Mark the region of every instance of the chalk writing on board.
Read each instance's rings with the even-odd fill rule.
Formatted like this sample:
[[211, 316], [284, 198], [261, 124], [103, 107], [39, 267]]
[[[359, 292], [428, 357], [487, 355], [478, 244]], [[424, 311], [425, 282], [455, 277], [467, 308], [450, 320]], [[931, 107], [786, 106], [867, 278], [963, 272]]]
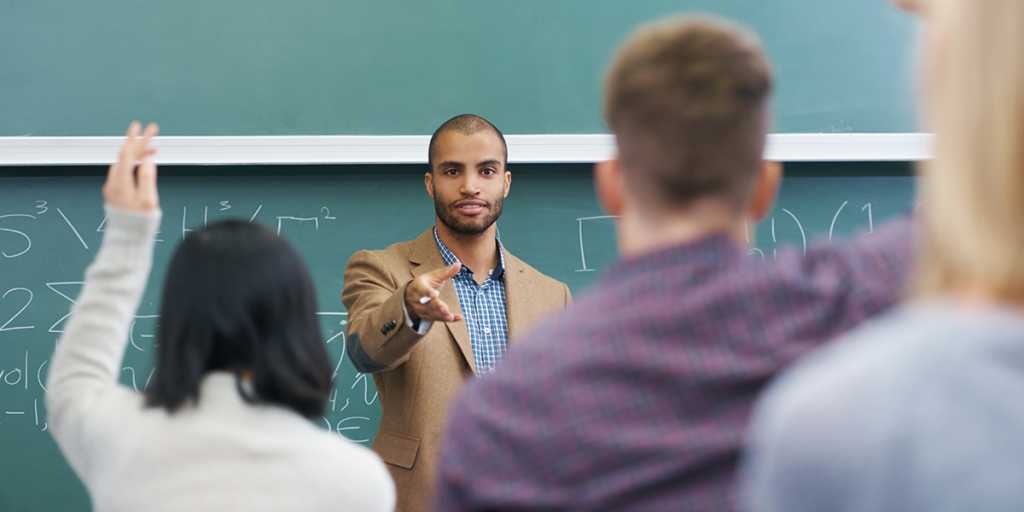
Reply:
[[27, 299], [22, 307], [1, 326], [0, 327], [0, 332], [29, 329], [34, 329], [36, 326], [11, 326], [10, 324], [27, 309], [34, 296], [32, 292], [28, 288], [16, 287], [18, 288], [13, 288], [4, 293], [0, 298], [5, 299], [13, 292], [24, 292], [28, 294]]
[[74, 233], [85, 249], [90, 249], [86, 243], [78, 231], [75, 227], [67, 217], [61, 210], [60, 208], [56, 208], [57, 211], [61, 216], [70, 228]]
[[[25, 246], [23, 250], [10, 254], [7, 252], [6, 248], [0, 249], [0, 254], [7, 258], [15, 258], [28, 252], [32, 247], [31, 239], [28, 235], [21, 231], [14, 229], [0, 227], [0, 232], [8, 232], [18, 235], [24, 239]], [[36, 216], [27, 214], [8, 214], [4, 215], [0, 215], [0, 219], [15, 218], [25, 218], [36, 219]]]
[[[155, 380], [153, 365], [159, 318], [141, 313], [154, 313], [155, 294], [180, 229], [182, 237], [204, 225], [229, 217], [263, 223], [291, 240], [308, 261], [323, 294], [325, 307], [317, 316], [330, 357], [334, 382], [320, 427], [357, 442], [369, 443], [376, 431], [380, 400], [370, 375], [356, 373], [347, 357], [346, 339], [347, 315], [338, 301], [342, 285], [341, 275], [348, 254], [371, 245], [363, 236], [375, 236], [382, 247], [405, 236], [397, 230], [382, 237], [394, 220], [396, 228], [406, 229], [390, 216], [377, 230], [352, 229], [356, 202], [334, 202], [345, 194], [322, 195], [316, 190], [262, 197], [249, 193], [224, 193], [236, 184], [227, 181], [224, 188], [208, 192], [216, 197], [197, 198], [209, 191], [191, 190], [183, 202], [164, 201], [163, 237], [170, 243], [157, 246], [149, 292], [125, 333], [128, 344], [118, 373], [120, 384], [143, 393]], [[107, 222], [95, 194], [78, 202], [57, 199], [59, 194], [28, 192], [0, 192], [0, 281], [0, 426], [0, 438], [24, 428], [24, 433], [46, 439], [45, 383], [59, 334], [66, 329], [91, 254], [96, 254]], [[781, 195], [779, 205], [759, 226], [750, 225], [747, 235], [752, 257], [770, 259], [783, 244], [806, 249], [812, 235], [825, 236], [831, 230], [836, 239], [856, 226], [872, 233], [874, 220], [893, 215], [892, 203], [859, 195], [855, 188], [789, 202]], [[616, 257], [614, 218], [588, 206], [583, 211], [562, 204], [555, 217], [544, 220], [568, 232], [553, 245], [544, 238], [524, 259], [546, 265], [546, 273], [573, 286], [582, 286]], [[507, 226], [510, 241], [524, 229]], [[167, 199], [181, 193], [168, 188]]]
[[597, 269], [587, 267], [584, 242], [583, 227], [585, 221], [592, 221], [602, 219], [610, 219], [617, 218], [617, 216], [610, 216], [607, 215], [603, 216], [597, 216], [577, 218], [578, 226], [579, 230], [580, 250], [582, 269], [577, 269], [576, 272], [592, 272]]
[[282, 222], [286, 220], [289, 221], [296, 221], [301, 223], [304, 222], [313, 221], [315, 226], [315, 230], [319, 230], [319, 217], [303, 218], [291, 216], [277, 216], [277, 234], [280, 235], [282, 228]]
[[[800, 237], [799, 241], [803, 254], [806, 255], [808, 246], [808, 237], [803, 223], [794, 212], [786, 208], [779, 208], [780, 212], [786, 215], [779, 221], [775, 215], [764, 221], [768, 225], [773, 245], [782, 242], [776, 232], [777, 222], [791, 221], [799, 233]], [[585, 226], [587, 222], [617, 218], [613, 216], [591, 216], [575, 218], [578, 228], [580, 247], [580, 259], [582, 268], [574, 270], [578, 272], [592, 272], [596, 270], [588, 266], [586, 254], [588, 249], [585, 240]], [[874, 216], [872, 203], [863, 204], [860, 211], [865, 213], [866, 229], [867, 233], [874, 233]], [[829, 242], [832, 243], [836, 224], [845, 208], [849, 205], [849, 201], [843, 201], [833, 215], [829, 229]], [[756, 257], [762, 260], [766, 259], [765, 249], [755, 246], [748, 248], [747, 255]], [[744, 221], [744, 230], [745, 240], [748, 244], [752, 243], [750, 232], [750, 226]], [[778, 248], [771, 248], [771, 255], [777, 258]]]
[[250, 223], [254, 221], [256, 217], [259, 213], [263, 206], [262, 203], [256, 210], [253, 214], [249, 221]]
[[[60, 282], [46, 283], [46, 286], [51, 290], [73, 304], [76, 304], [76, 301], [72, 299], [69, 295], [62, 292], [55, 287], [60, 286], [75, 286], [79, 287], [85, 283], [82, 281], [78, 281], [76, 282]], [[48, 332], [57, 333], [64, 332], [62, 330], [57, 329], [57, 326], [71, 316], [71, 310], [69, 312], [56, 321], [49, 329]]]

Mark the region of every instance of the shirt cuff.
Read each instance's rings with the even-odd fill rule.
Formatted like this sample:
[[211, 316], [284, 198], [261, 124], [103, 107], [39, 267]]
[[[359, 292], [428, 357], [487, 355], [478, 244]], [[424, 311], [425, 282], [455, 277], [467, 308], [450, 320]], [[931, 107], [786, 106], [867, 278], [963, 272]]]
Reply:
[[403, 309], [407, 326], [419, 335], [425, 335], [432, 324], [432, 321], [428, 321], [420, 319], [418, 322], [413, 322], [408, 312], [406, 303], [403, 300]]

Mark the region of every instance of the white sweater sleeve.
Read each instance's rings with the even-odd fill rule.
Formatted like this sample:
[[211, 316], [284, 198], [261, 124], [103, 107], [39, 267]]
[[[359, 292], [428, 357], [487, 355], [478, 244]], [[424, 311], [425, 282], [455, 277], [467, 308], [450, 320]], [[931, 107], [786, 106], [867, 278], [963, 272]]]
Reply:
[[95, 260], [86, 271], [85, 282], [69, 321], [52, 358], [47, 380], [46, 402], [49, 429], [69, 462], [79, 473], [87, 463], [84, 450], [89, 444], [84, 434], [92, 404], [116, 388], [119, 371], [128, 340], [128, 331], [146, 286], [152, 263], [154, 239], [162, 212], [137, 213], [106, 206], [108, 218], [102, 243]]

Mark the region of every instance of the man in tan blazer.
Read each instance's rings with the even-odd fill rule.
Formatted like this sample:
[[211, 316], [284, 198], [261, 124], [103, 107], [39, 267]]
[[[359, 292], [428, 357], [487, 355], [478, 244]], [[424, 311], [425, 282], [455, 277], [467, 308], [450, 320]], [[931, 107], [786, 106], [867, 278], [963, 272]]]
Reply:
[[342, 300], [349, 313], [347, 344], [350, 359], [359, 371], [373, 374], [384, 413], [372, 447], [387, 464], [397, 488], [397, 511], [410, 512], [428, 510], [448, 406], [467, 377], [489, 373], [500, 360], [508, 346], [546, 315], [569, 306], [571, 299], [567, 285], [545, 276], [508, 252], [499, 242], [495, 224], [512, 181], [506, 168], [507, 150], [503, 136], [493, 125], [478, 116], [464, 115], [449, 120], [437, 130], [431, 140], [429, 154], [431, 170], [424, 176], [427, 193], [435, 201], [436, 224], [418, 238], [377, 251], [360, 251], [351, 258], [345, 270]]

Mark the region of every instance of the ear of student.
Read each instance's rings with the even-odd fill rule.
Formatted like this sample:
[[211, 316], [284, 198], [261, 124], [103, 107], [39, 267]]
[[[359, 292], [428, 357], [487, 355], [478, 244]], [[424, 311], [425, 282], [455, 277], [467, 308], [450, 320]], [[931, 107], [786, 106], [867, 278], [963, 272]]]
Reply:
[[595, 190], [600, 204], [609, 215], [622, 215], [625, 203], [625, 189], [620, 160], [616, 157], [610, 160], [596, 163], [594, 169]]
[[774, 204], [783, 174], [783, 164], [778, 162], [764, 160], [761, 165], [754, 183], [753, 188], [746, 212], [746, 217], [755, 221], [760, 221], [770, 212]]

